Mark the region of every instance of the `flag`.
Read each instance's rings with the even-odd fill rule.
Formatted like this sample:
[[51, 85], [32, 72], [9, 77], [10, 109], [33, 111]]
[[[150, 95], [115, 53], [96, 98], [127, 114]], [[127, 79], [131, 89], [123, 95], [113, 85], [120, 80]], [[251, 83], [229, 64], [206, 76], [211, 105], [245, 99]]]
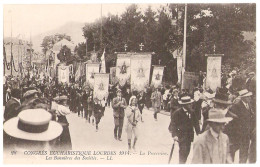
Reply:
[[81, 66], [79, 66], [75, 74], [75, 81], [79, 81], [81, 74]]
[[58, 66], [58, 81], [61, 83], [69, 83], [69, 66], [67, 66], [61, 65], [63, 66]]
[[173, 52], [172, 53], [174, 59], [176, 59], [178, 57], [182, 56], [183, 52], [181, 48], [179, 49], [177, 49]]
[[152, 66], [154, 67], [153, 69], [152, 82], [151, 80], [152, 86], [153, 84], [156, 89], [160, 84], [161, 86], [163, 76], [164, 68], [164, 66]]
[[105, 48], [104, 51], [101, 57], [101, 66], [100, 73], [106, 73], [106, 69], [105, 60]]
[[207, 59], [207, 71], [206, 84], [206, 88], [209, 88], [215, 92], [217, 88], [217, 87], [221, 87], [221, 65], [222, 57], [220, 56], [209, 56]]
[[139, 54], [131, 55], [131, 68], [130, 66], [131, 72], [131, 90], [134, 91], [134, 90], [139, 91], [143, 90], [149, 85], [150, 75], [151, 59], [152, 55], [150, 54], [141, 54], [141, 53]]
[[101, 74], [95, 73], [94, 76], [94, 96], [93, 94], [94, 99], [103, 100], [105, 97], [105, 100], [108, 96], [109, 78], [109, 74]]
[[88, 83], [88, 84], [92, 89], [94, 85], [94, 75], [95, 73], [99, 73], [99, 63], [93, 63], [89, 64], [86, 64], [86, 83]]
[[130, 78], [131, 74], [130, 69], [131, 59], [131, 55], [127, 54], [119, 54], [117, 55], [116, 72], [116, 77], [120, 86], [124, 86], [127, 82], [130, 82]]

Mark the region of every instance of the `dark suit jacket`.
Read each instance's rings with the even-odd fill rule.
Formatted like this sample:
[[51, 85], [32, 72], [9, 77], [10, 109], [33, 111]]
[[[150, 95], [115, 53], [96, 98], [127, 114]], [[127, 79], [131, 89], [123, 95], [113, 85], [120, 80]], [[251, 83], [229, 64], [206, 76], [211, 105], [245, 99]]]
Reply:
[[5, 107], [4, 117], [5, 121], [6, 121], [12, 118], [17, 116], [17, 112], [19, 107], [20, 107], [21, 104], [16, 100], [13, 98], [11, 98], [7, 103]]
[[190, 117], [187, 115], [183, 109], [184, 108], [180, 108], [175, 111], [171, 120], [170, 129], [171, 127], [172, 137], [177, 136], [178, 136], [180, 142], [186, 141], [191, 142], [192, 142], [194, 138], [194, 133], [193, 128], [194, 126], [197, 136], [200, 132], [200, 129], [198, 120], [195, 117], [194, 112], [190, 113]]
[[175, 111], [179, 108], [180, 108], [178, 101], [178, 99], [176, 99], [173, 97], [172, 96], [170, 103], [170, 108], [171, 116], [174, 112]]
[[237, 115], [237, 118], [233, 118], [233, 120], [227, 124], [227, 125], [225, 128], [225, 132], [229, 137], [231, 143], [235, 143], [239, 142], [241, 138], [245, 137], [249, 137], [251, 130], [252, 132], [253, 126], [252, 128], [253, 114], [250, 107], [250, 109], [248, 111], [243, 103], [241, 99], [240, 101], [237, 102], [230, 108], [231, 112]]
[[145, 96], [144, 95], [142, 96], [138, 95], [137, 99], [138, 97], [138, 106], [139, 110], [143, 110], [145, 102]]
[[120, 101], [118, 97], [115, 97], [112, 102], [112, 105], [114, 117], [121, 118], [123, 118], [125, 114], [125, 113], [124, 111], [127, 106], [126, 100], [123, 98], [121, 98], [122, 104], [123, 105], [120, 105]]

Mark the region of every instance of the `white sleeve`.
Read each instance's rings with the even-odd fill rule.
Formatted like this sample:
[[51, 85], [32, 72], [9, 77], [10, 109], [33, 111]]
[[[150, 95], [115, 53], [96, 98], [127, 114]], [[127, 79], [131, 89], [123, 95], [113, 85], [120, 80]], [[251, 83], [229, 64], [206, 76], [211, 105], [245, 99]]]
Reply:
[[63, 115], [64, 116], [70, 114], [70, 110], [66, 107], [61, 105], [58, 105], [58, 110], [57, 108], [56, 113], [59, 115]]

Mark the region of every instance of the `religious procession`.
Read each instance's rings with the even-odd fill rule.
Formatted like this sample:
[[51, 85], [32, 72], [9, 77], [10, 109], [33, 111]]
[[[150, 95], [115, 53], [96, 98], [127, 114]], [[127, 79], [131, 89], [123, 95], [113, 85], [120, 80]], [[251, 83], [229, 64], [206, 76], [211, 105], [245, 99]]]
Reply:
[[[22, 38], [13, 36], [16, 21], [13, 17], [10, 24], [4, 23], [11, 30], [4, 33], [3, 60], [4, 71], [3, 92], [3, 123], [4, 159], [16, 159], [10, 153], [21, 153], [23, 158], [30, 159], [24, 153], [34, 153], [38, 151], [101, 151], [107, 150], [125, 155], [121, 157], [115, 156], [112, 162], [102, 161], [101, 157], [97, 163], [103, 163], [150, 164], [209, 164], [256, 163], [256, 40], [255, 35], [256, 29], [256, 4], [162, 4], [158, 6], [149, 5], [144, 9], [140, 9], [137, 4], [127, 5], [121, 15], [102, 13], [107, 6], [103, 4], [91, 7], [101, 8], [101, 19], [98, 12], [97, 22], [85, 23], [81, 29], [85, 41], [77, 44], [73, 41], [73, 36], [67, 32], [63, 34], [47, 35], [41, 39], [40, 46], [41, 51], [37, 52], [36, 42], [40, 36], [36, 36], [34, 41], [31, 35], [29, 41]], [[17, 15], [16, 10], [27, 6], [28, 12], [37, 5], [6, 5], [4, 9], [4, 19]], [[60, 5], [65, 9], [67, 5]]]

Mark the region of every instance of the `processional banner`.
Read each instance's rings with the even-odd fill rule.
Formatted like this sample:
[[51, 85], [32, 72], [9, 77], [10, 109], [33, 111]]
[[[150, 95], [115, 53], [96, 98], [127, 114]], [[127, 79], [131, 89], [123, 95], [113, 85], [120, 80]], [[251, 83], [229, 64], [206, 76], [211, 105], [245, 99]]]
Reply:
[[61, 83], [68, 83], [69, 85], [69, 75], [70, 71], [69, 66], [65, 66], [61, 65], [63, 66], [58, 66], [58, 81]]
[[187, 71], [183, 72], [183, 79], [182, 77], [183, 82], [182, 89], [187, 89], [189, 92], [190, 94], [198, 84], [198, 81], [199, 77], [197, 73], [193, 72], [185, 72]]
[[120, 86], [124, 86], [127, 82], [130, 82], [131, 71], [130, 70], [131, 63], [131, 59], [129, 54], [118, 54], [117, 56], [116, 73], [116, 77]]
[[207, 73], [206, 84], [206, 88], [210, 88], [211, 89], [215, 92], [217, 87], [221, 87], [221, 63], [222, 55], [218, 56], [208, 56], [207, 61]]
[[153, 72], [151, 84], [156, 88], [160, 85], [161, 85], [163, 76], [164, 68], [164, 66], [154, 66], [153, 68]]
[[110, 67], [110, 82], [111, 84], [115, 84], [116, 82], [116, 67]]
[[107, 99], [108, 95], [109, 91], [108, 93], [109, 81], [109, 74], [102, 73], [96, 74], [98, 73], [94, 74], [94, 99], [97, 98], [99, 100], [103, 100], [104, 98]]
[[131, 88], [132, 92], [134, 90], [140, 91], [144, 90], [145, 87], [149, 85], [150, 74], [151, 62], [151, 54], [140, 54], [138, 55], [132, 55], [131, 58]]
[[86, 83], [89, 84], [89, 85], [92, 89], [94, 85], [95, 80], [94, 82], [94, 75], [95, 73], [99, 73], [99, 65], [98, 63], [95, 63], [91, 64], [86, 64]]

